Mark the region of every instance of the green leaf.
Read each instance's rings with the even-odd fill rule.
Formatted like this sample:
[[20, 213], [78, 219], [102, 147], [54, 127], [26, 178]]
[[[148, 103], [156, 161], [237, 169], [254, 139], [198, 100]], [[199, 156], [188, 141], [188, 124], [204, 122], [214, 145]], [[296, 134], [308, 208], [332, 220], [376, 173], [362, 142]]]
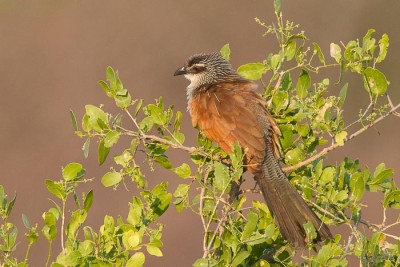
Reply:
[[92, 241], [90, 240], [85, 240], [79, 243], [79, 245], [78, 250], [82, 256], [83, 257], [89, 256], [93, 251], [94, 247], [93, 249]]
[[13, 208], [15, 204], [16, 200], [16, 194], [13, 199], [8, 203], [7, 202], [6, 209], [6, 215], [8, 216], [10, 215]]
[[350, 40], [346, 46], [344, 53], [344, 57], [346, 60], [351, 62], [357, 60], [355, 59], [360, 57], [361, 56], [357, 54], [357, 50], [359, 47], [359, 45], [357, 41], [351, 40], [351, 42]]
[[57, 257], [56, 262], [64, 266], [76, 266], [80, 265], [81, 262], [80, 257], [81, 259], [81, 255], [79, 251], [70, 251], [72, 252], [64, 253], [60, 253]]
[[45, 183], [47, 188], [49, 192], [58, 198], [64, 200], [66, 196], [66, 194], [63, 188], [60, 184], [53, 182], [55, 181], [50, 180], [46, 180]]
[[287, 91], [291, 88], [292, 84], [292, 80], [291, 77], [290, 72], [286, 72], [283, 77], [282, 80], [281, 85], [281, 89], [285, 91]]
[[98, 151], [98, 159], [99, 165], [102, 165], [106, 159], [109, 153], [110, 149], [111, 148], [106, 147], [105, 144], [104, 139], [99, 142]]
[[250, 80], [260, 80], [263, 74], [266, 73], [267, 69], [263, 63], [249, 63], [244, 65], [243, 65], [238, 68], [237, 72], [243, 77]]
[[363, 38], [363, 43], [365, 43], [370, 39], [372, 35], [375, 31], [375, 29], [369, 29], [365, 36]]
[[295, 148], [288, 151], [285, 155], [285, 160], [286, 164], [291, 165], [293, 165], [303, 160], [305, 156], [304, 151], [298, 147], [295, 147]]
[[232, 262], [230, 266], [234, 267], [240, 265], [244, 260], [250, 256], [250, 252], [242, 250], [242, 251], [239, 252], [235, 257]]
[[152, 203], [151, 207], [153, 211], [155, 216], [154, 215], [155, 218], [160, 216], [167, 210], [172, 199], [172, 194], [168, 193], [167, 190], [168, 182], [164, 182], [160, 184], [156, 186], [155, 186], [151, 192], [156, 200]]
[[184, 143], [185, 139], [185, 135], [183, 133], [179, 132], [175, 132], [174, 134], [173, 132], [173, 137], [175, 138], [172, 140], [176, 143], [180, 144], [180, 145]]
[[86, 196], [84, 200], [84, 210], [88, 211], [90, 208], [93, 202], [93, 190], [90, 190], [88, 194]]
[[131, 95], [128, 92], [124, 95], [116, 95], [115, 98], [116, 105], [122, 109], [127, 109], [132, 103]]
[[132, 156], [134, 157], [137, 151], [138, 147], [140, 144], [140, 140], [136, 138], [133, 138], [131, 141], [130, 147]]
[[144, 253], [140, 252], [136, 252], [127, 262], [125, 266], [126, 267], [141, 267], [143, 266], [145, 261], [145, 257]]
[[192, 266], [195, 267], [205, 267], [216, 266], [214, 260], [210, 259], [199, 258], [201, 259], [197, 259]]
[[279, 0], [274, 0], [274, 9], [276, 14], [280, 15], [281, 13], [281, 1]]
[[88, 137], [85, 142], [82, 148], [82, 149], [84, 153], [84, 157], [87, 158], [88, 158], [90, 143], [90, 137]]
[[129, 166], [133, 157], [129, 150], [127, 149], [120, 155], [115, 156], [114, 159], [115, 163], [120, 165], [125, 168]]
[[181, 122], [183, 117], [182, 113], [179, 111], [177, 111], [175, 115], [175, 120], [173, 126], [173, 132], [178, 132], [180, 129]]
[[310, 88], [311, 84], [311, 79], [307, 71], [306, 70], [302, 70], [297, 82], [296, 87], [296, 92], [300, 98], [304, 98], [306, 97], [308, 93], [308, 89]]
[[154, 161], [163, 167], [167, 169], [171, 169], [172, 165], [172, 164], [169, 160], [167, 156], [164, 155], [154, 156]]
[[148, 253], [151, 255], [159, 257], [162, 257], [163, 255], [161, 251], [158, 247], [151, 245], [147, 245], [146, 248]]
[[76, 132], [78, 129], [76, 117], [73, 111], [71, 109], [70, 111], [70, 115], [73, 127]]
[[281, 62], [281, 58], [280, 54], [276, 54], [272, 56], [270, 60], [272, 69], [276, 70], [277, 69], [278, 69]]
[[30, 223], [28, 217], [24, 214], [22, 214], [22, 219], [23, 223], [26, 228], [31, 228]]
[[340, 146], [343, 146], [347, 136], [347, 132], [346, 131], [342, 131], [338, 133], [335, 135], [335, 139], [336, 143]]
[[215, 178], [214, 185], [217, 191], [222, 192], [224, 192], [227, 188], [230, 182], [229, 170], [228, 169], [225, 165], [219, 162], [216, 162], [215, 165], [215, 169], [214, 174]]
[[378, 173], [376, 173], [375, 172], [374, 177], [368, 184], [372, 185], [375, 184], [380, 184], [385, 181], [392, 176], [394, 172], [393, 169], [385, 169]]
[[143, 204], [141, 200], [137, 197], [134, 197], [132, 203], [131, 205], [130, 203], [130, 207], [128, 216], [127, 221], [134, 226], [137, 226], [142, 224], [143, 208]]
[[111, 172], [108, 172], [103, 176], [101, 180], [102, 184], [106, 187], [108, 187], [116, 185], [121, 182], [122, 178], [121, 174], [119, 172], [113, 171], [109, 171]]
[[342, 88], [339, 93], [339, 102], [338, 104], [340, 108], [342, 108], [344, 104], [346, 98], [348, 86], [348, 83], [346, 83]]
[[45, 225], [42, 229], [41, 231], [46, 240], [51, 242], [52, 241], [56, 238], [57, 234], [57, 229], [55, 225]]
[[385, 34], [387, 33], [383, 34], [381, 39], [379, 41], [379, 54], [377, 58], [376, 59], [376, 63], [380, 63], [381, 62], [386, 58], [387, 50], [389, 46], [389, 38], [387, 34]]
[[242, 167], [243, 163], [243, 150], [238, 141], [236, 141], [233, 146], [233, 151], [229, 156], [231, 160], [232, 167], [236, 170]]
[[287, 150], [286, 149], [291, 147], [293, 143], [293, 125], [289, 124], [282, 124], [281, 123], [280, 128], [282, 134], [281, 139], [281, 143], [283, 150]]
[[36, 230], [36, 227], [32, 228], [30, 228], [28, 233], [25, 234], [25, 236], [29, 244], [33, 244], [33, 243], [37, 242], [37, 241], [39, 237], [39, 236]]
[[129, 231], [124, 232], [122, 236], [122, 242], [126, 249], [130, 250], [135, 248], [140, 244], [141, 240], [139, 232], [137, 232], [133, 230], [129, 230]]
[[0, 208], [4, 207], [3, 206], [3, 203], [7, 202], [6, 201], [6, 196], [4, 190], [4, 188], [1, 184], [0, 187]]
[[104, 146], [108, 148], [110, 148], [116, 143], [117, 143], [120, 137], [121, 133], [117, 131], [109, 131], [106, 135], [105, 139], [104, 140]]
[[91, 105], [86, 105], [85, 107], [86, 111], [88, 127], [88, 130], [94, 130], [97, 132], [99, 132], [103, 130], [108, 128], [108, 118], [105, 112], [99, 108], [95, 106]]
[[230, 48], [229, 44], [226, 44], [221, 48], [220, 53], [223, 59], [226, 59], [224, 60], [229, 61], [230, 57]]
[[59, 206], [55, 207], [57, 208], [51, 208], [47, 211], [51, 213], [52, 213], [55, 219], [58, 220], [60, 218], [61, 210]]
[[303, 226], [305, 230], [306, 236], [308, 240], [308, 242], [313, 242], [311, 241], [317, 238], [317, 233], [315, 228], [313, 224], [309, 221], [307, 223], [303, 224]]
[[185, 163], [182, 164], [182, 165], [176, 168], [172, 169], [179, 177], [184, 178], [189, 178], [191, 174], [191, 170], [189, 165]]
[[350, 185], [351, 187], [351, 191], [353, 195], [352, 198], [356, 201], [358, 201], [363, 197], [365, 189], [365, 184], [363, 174], [359, 172], [358, 172], [351, 176], [351, 181]]
[[385, 93], [387, 89], [387, 81], [385, 75], [381, 72], [379, 70], [369, 67], [364, 70], [364, 86], [366, 90], [376, 96], [385, 94]]
[[174, 197], [178, 198], [182, 198], [186, 196], [187, 196], [190, 186], [187, 184], [179, 184], [173, 195], [174, 195]]
[[81, 164], [77, 163], [69, 163], [62, 171], [62, 175], [64, 180], [69, 181], [81, 178], [86, 172], [85, 168], [84, 170]]
[[67, 227], [67, 236], [70, 241], [74, 240], [77, 232], [86, 219], [87, 217], [87, 212], [84, 210], [76, 210], [72, 212], [72, 215], [69, 223]]
[[313, 45], [314, 49], [314, 53], [316, 53], [321, 63], [325, 65], [325, 60], [324, 56], [320, 47], [317, 43], [314, 42]]
[[145, 132], [146, 132], [150, 131], [154, 124], [154, 118], [149, 116], [150, 117], [146, 117], [139, 123], [139, 127]]
[[116, 74], [114, 70], [111, 66], [108, 66], [106, 70], [106, 77], [107, 81], [109, 81], [111, 83], [115, 83], [116, 78]]
[[386, 170], [386, 166], [385, 163], [380, 163], [375, 169], [373, 176], [374, 177], [375, 177], [380, 173], [385, 170]]
[[159, 107], [153, 104], [149, 104], [147, 107], [148, 112], [149, 110], [150, 115], [152, 118], [154, 123], [158, 124], [159, 125], [164, 125], [166, 122], [166, 116], [163, 110]]
[[378, 248], [380, 247], [379, 243], [383, 240], [381, 240], [382, 234], [381, 232], [374, 232], [371, 236], [367, 246], [367, 251], [366, 251], [368, 255], [375, 255], [376, 253], [376, 248]]
[[301, 135], [299, 136], [306, 137], [307, 137], [310, 131], [310, 126], [307, 124], [301, 124], [303, 125], [298, 125], [297, 128], [297, 132]]
[[255, 214], [257, 213], [251, 211], [247, 216], [247, 223], [246, 223], [241, 236], [241, 241], [245, 241], [247, 239], [252, 235], [255, 230], [259, 219], [258, 214]]
[[285, 56], [287, 61], [290, 61], [295, 56], [296, 48], [296, 43], [295, 41], [291, 41], [293, 42], [289, 42], [286, 46], [285, 51]]
[[336, 169], [333, 167], [328, 167], [324, 168], [321, 175], [319, 179], [321, 184], [325, 185], [326, 184], [330, 182], [333, 182], [336, 174]]
[[389, 207], [395, 209], [399, 209], [400, 207], [400, 190], [395, 190], [389, 193], [390, 194], [385, 195], [383, 203], [383, 205], [385, 208]]
[[143, 103], [143, 99], [139, 99], [137, 102], [135, 109], [134, 118], [136, 118], [138, 114], [141, 109]]
[[335, 60], [338, 64], [340, 62], [342, 57], [341, 50], [340, 46], [334, 43], [331, 43], [330, 46], [330, 56], [335, 59]]
[[111, 89], [105, 81], [101, 80], [99, 81], [98, 82], [98, 83], [102, 88], [105, 92], [107, 96], [112, 98], [114, 95], [113, 91]]

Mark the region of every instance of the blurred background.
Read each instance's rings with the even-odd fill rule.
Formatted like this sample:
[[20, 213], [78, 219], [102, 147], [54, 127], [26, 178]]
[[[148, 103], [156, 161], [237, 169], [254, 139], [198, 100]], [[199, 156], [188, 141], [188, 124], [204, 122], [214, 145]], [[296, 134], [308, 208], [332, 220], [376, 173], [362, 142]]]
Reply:
[[[12, 221], [20, 227], [18, 255], [21, 261], [26, 250], [21, 213], [25, 213], [32, 223], [38, 222], [42, 225], [41, 214], [53, 205], [44, 185], [44, 179], [60, 179], [62, 166], [74, 161], [82, 163], [88, 172], [87, 177], [96, 177], [95, 181], [81, 189], [94, 188], [94, 203], [87, 222], [97, 230], [105, 214], [126, 218], [128, 210], [127, 203], [137, 191], [134, 185], [128, 181], [129, 191], [120, 186], [117, 191], [101, 186], [100, 179], [111, 164], [110, 157], [102, 167], [98, 167], [94, 141], [88, 159], [84, 159], [81, 149], [84, 141], [75, 135], [69, 117], [69, 109], [74, 110], [78, 118], [82, 116], [85, 104], [105, 104], [105, 110], [111, 113], [119, 112], [114, 106], [113, 101], [105, 96], [97, 81], [105, 78], [105, 68], [110, 65], [119, 70], [121, 80], [134, 98], [143, 98], [148, 103], [162, 95], [166, 104], [184, 112], [183, 132], [187, 135], [186, 145], [194, 145], [197, 132], [191, 126], [189, 116], [186, 112], [185, 79], [173, 77], [174, 71], [193, 53], [217, 51], [226, 43], [230, 43], [232, 64], [235, 68], [244, 63], [261, 61], [268, 53], [276, 51], [277, 45], [273, 36], [262, 37], [264, 30], [253, 19], [257, 17], [269, 24], [275, 21], [272, 0], [194, 1], [190, 0], [156, 1], [123, 0], [119, 1], [62, 1], [42, 0], [38, 1], [2, 0], [0, 4], [0, 128], [0, 181], [9, 195], [18, 194]], [[379, 39], [383, 33], [388, 33], [390, 42], [388, 58], [379, 66], [390, 82], [389, 90], [395, 103], [400, 102], [399, 48], [400, 42], [400, 2], [367, 0], [359, 1], [307, 1], [283, 0], [282, 7], [284, 17], [299, 24], [311, 41], [319, 43], [327, 59], [329, 55], [329, 44], [363, 37], [369, 28], [377, 29], [375, 38]], [[394, 169], [396, 181], [400, 170], [399, 143], [400, 120], [390, 117], [349, 143], [329, 154], [329, 162], [333, 164], [347, 156], [353, 159], [360, 159], [361, 166], [368, 165], [372, 170], [381, 162]], [[166, 224], [163, 237], [163, 258], [147, 257], [145, 266], [190, 266], [202, 253], [202, 227], [198, 217], [186, 210], [178, 216], [173, 205], [161, 221]], [[349, 121], [356, 119], [359, 109], [367, 106], [369, 101], [359, 78], [347, 73], [345, 78], [350, 84], [345, 109]], [[165, 180], [169, 181], [171, 192], [181, 180], [176, 176], [157, 167], [156, 172], [145, 172], [150, 186]], [[366, 196], [364, 200], [368, 206], [363, 217], [378, 224], [382, 217], [379, 207], [382, 195], [373, 198]], [[40, 242], [32, 247], [30, 266], [44, 266], [48, 248], [46, 242]], [[172, 154], [175, 165], [190, 160], [186, 153], [178, 151]], [[117, 154], [122, 150], [115, 146], [109, 156]], [[340, 88], [334, 86], [332, 80], [331, 93], [336, 94]], [[339, 233], [341, 228], [332, 227], [333, 233]], [[54, 244], [58, 252], [59, 238]], [[388, 220], [393, 219], [399, 214], [392, 214]]]

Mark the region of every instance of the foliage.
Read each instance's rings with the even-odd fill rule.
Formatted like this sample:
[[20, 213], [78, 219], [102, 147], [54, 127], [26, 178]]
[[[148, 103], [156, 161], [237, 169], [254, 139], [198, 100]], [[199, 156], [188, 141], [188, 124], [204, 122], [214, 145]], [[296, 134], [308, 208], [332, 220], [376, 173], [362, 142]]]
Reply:
[[[324, 222], [331, 226], [347, 225], [352, 233], [348, 236], [337, 235], [319, 246], [313, 243], [317, 233], [311, 224], [304, 225], [309, 243], [305, 252], [297, 252], [282, 238], [265, 203], [247, 201], [247, 194], [258, 190], [236, 187], [244, 182], [243, 152], [237, 143], [229, 156], [199, 132], [196, 147], [184, 146], [185, 136], [180, 130], [183, 114], [165, 105], [161, 97], [153, 103], [145, 105], [143, 100], [132, 97], [121, 81], [117, 71], [108, 66], [105, 81], [98, 82], [104, 91], [127, 116], [128, 121], [134, 124], [135, 129], [127, 129], [122, 114], [108, 114], [102, 106], [87, 105], [79, 127], [75, 114], [70, 112], [75, 134], [84, 139], [83, 152], [86, 158], [96, 148], [99, 165], [104, 164], [114, 146], [123, 138], [130, 139], [130, 145], [112, 159], [115, 164], [100, 180], [104, 186], [120, 190], [119, 185], [133, 182], [141, 191], [140, 196], [134, 196], [125, 218], [105, 215], [103, 225], [97, 231], [85, 223], [94, 198], [94, 191], [85, 192], [78, 196], [77, 189], [81, 183], [94, 182], [85, 177], [86, 171], [80, 163], [69, 163], [63, 169], [60, 181], [46, 180], [46, 187], [52, 196], [54, 205], [43, 213], [41, 236], [49, 242], [47, 266], [142, 266], [148, 255], [161, 257], [163, 244], [161, 240], [163, 227], [158, 221], [172, 202], [177, 210], [192, 209], [204, 226], [203, 255], [192, 266], [294, 266], [298, 264], [305, 266], [346, 266], [350, 256], [356, 256], [362, 266], [398, 266], [400, 262], [400, 238], [386, 232], [400, 222], [386, 222], [386, 210], [400, 208], [400, 191], [393, 179], [393, 171], [383, 163], [372, 169], [348, 158], [335, 165], [324, 164], [324, 156], [333, 149], [342, 146], [391, 114], [398, 115], [388, 94], [388, 81], [378, 67], [387, 54], [390, 38], [385, 34], [377, 41], [371, 28], [361, 40], [352, 40], [345, 44], [331, 43], [328, 57], [316, 42], [310, 46], [306, 35], [292, 22], [283, 20], [280, 1], [275, 0], [276, 24], [269, 25], [255, 19], [265, 30], [265, 35], [276, 36], [280, 49], [275, 53], [271, 53], [264, 60], [243, 65], [238, 68], [239, 74], [248, 79], [259, 81], [263, 86], [263, 95], [268, 102], [268, 107], [280, 126], [283, 161], [290, 180]], [[19, 262], [14, 256], [18, 230], [8, 219], [16, 199], [9, 199], [0, 185], [0, 213], [2, 217], [0, 228], [0, 266], [27, 266], [30, 247], [39, 239], [38, 225], [32, 226], [26, 216], [22, 216], [25, 227], [28, 246], [25, 259]], [[370, 105], [360, 112], [358, 120], [349, 123], [344, 120], [343, 109], [350, 85], [341, 83], [342, 77], [349, 71], [361, 76]], [[156, 164], [175, 173], [182, 181], [176, 189], [170, 189], [165, 181], [149, 190], [143, 170], [146, 164], [153, 171]], [[373, 224], [362, 216], [363, 196], [367, 191], [382, 195], [382, 224]], [[192, 163], [173, 164], [167, 155], [170, 149], [178, 149], [189, 153]], [[321, 77], [320, 70], [338, 69], [339, 76], [334, 84], [326, 77]], [[59, 235], [63, 250], [55, 256], [51, 245]], [[221, 49], [222, 56], [229, 61], [231, 51], [228, 44]], [[71, 197], [76, 205], [66, 214], [67, 201]], [[145, 156], [145, 164], [138, 164], [136, 157], [137, 152]], [[372, 234], [364, 234], [361, 225], [368, 227]], [[300, 263], [292, 258], [301, 253]]]

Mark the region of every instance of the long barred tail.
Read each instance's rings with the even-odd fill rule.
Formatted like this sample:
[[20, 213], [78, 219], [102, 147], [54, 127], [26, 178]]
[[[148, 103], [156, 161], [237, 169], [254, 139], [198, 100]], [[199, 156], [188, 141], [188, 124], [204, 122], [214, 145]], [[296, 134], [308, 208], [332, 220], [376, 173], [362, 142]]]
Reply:
[[266, 149], [266, 154], [262, 169], [263, 176], [258, 177], [257, 180], [263, 194], [265, 200], [270, 210], [274, 217], [283, 237], [296, 247], [304, 247], [306, 244], [305, 240], [306, 234], [303, 225], [309, 221], [313, 224], [318, 233], [317, 241], [333, 238], [329, 229], [318, 217], [307, 204], [302, 197], [291, 184], [281, 169], [277, 160], [270, 149]]

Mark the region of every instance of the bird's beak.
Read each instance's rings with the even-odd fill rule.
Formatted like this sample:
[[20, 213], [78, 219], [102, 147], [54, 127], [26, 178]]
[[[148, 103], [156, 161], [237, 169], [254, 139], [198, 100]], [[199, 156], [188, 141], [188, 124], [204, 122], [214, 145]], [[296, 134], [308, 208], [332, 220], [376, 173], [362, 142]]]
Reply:
[[175, 71], [174, 76], [182, 75], [187, 74], [187, 72], [184, 66], [181, 67]]

